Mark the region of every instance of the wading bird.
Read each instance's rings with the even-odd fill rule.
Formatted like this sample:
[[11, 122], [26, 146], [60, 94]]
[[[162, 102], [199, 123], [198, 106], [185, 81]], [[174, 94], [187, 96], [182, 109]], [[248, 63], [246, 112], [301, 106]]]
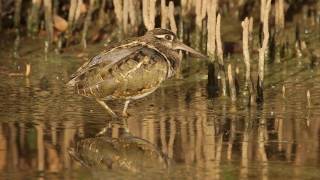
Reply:
[[85, 96], [93, 98], [107, 110], [113, 117], [118, 117], [107, 105], [104, 100], [120, 99], [125, 100], [124, 108], [122, 112], [123, 116], [127, 116], [127, 109], [131, 100], [142, 98], [154, 92], [160, 85], [163, 81], [173, 76], [177, 70], [181, 60], [179, 56], [178, 50], [186, 51], [195, 57], [206, 58], [205, 56], [179, 41], [173, 32], [165, 29], [156, 28], [147, 32], [144, 36], [132, 38], [107, 46], [103, 52], [92, 58], [84, 64], [71, 76], [71, 80], [67, 84], [75, 88], [75, 93]]

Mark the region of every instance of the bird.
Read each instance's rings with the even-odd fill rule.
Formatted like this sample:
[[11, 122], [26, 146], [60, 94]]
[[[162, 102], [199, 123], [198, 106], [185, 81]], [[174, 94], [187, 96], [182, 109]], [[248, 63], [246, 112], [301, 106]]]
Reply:
[[104, 102], [110, 100], [125, 100], [122, 116], [127, 117], [128, 115], [127, 110], [130, 102], [144, 97], [154, 92], [160, 86], [162, 82], [174, 76], [178, 69], [182, 59], [179, 55], [180, 50], [185, 51], [197, 58], [207, 58], [206, 56], [190, 47], [179, 41], [175, 33], [167, 29], [157, 28], [147, 31], [143, 36], [130, 38], [105, 46], [102, 52], [91, 58], [80, 67], [76, 72], [72, 74], [67, 85], [74, 88], [74, 93], [94, 99], [107, 110], [112, 117], [120, 117]]

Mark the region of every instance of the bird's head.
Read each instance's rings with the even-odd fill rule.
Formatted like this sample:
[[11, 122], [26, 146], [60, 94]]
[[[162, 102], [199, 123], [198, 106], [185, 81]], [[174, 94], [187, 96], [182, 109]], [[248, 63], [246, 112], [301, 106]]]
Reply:
[[191, 55], [198, 58], [207, 58], [206, 56], [190, 47], [179, 41], [175, 34], [171, 31], [166, 29], [157, 28], [147, 32], [144, 37], [147, 39], [149, 39], [151, 43], [153, 43], [156, 47], [159, 46], [165, 47], [167, 50], [172, 51], [182, 50], [187, 52]]

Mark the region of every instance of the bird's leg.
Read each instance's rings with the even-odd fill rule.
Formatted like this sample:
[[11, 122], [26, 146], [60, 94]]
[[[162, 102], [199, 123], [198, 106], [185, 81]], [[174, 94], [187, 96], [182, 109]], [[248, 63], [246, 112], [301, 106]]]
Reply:
[[97, 102], [106, 109], [113, 118], [118, 118], [118, 116], [113, 112], [111, 108], [109, 108], [107, 104], [103, 101], [98, 99], [96, 99]]
[[126, 100], [128, 101], [125, 101], [124, 108], [122, 114], [123, 117], [128, 117], [127, 109], [130, 102], [130, 100]]
[[124, 129], [126, 134], [129, 133], [130, 133], [128, 125], [127, 118], [122, 118], [123, 128]]
[[110, 121], [109, 121], [106, 127], [102, 128], [96, 135], [96, 136], [100, 136], [106, 134], [109, 128], [110, 130], [112, 127], [112, 125]]

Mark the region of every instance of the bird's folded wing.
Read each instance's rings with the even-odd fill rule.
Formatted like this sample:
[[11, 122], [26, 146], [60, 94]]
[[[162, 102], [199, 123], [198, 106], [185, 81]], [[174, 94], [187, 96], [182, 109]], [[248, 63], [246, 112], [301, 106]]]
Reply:
[[111, 66], [117, 62], [119, 61], [144, 48], [144, 45], [141, 44], [137, 42], [132, 42], [131, 44], [127, 44], [110, 49], [107, 50], [94, 57], [89, 61], [82, 65], [75, 73], [71, 75], [71, 79], [68, 83], [68, 85], [73, 86], [75, 82], [75, 79], [84, 73], [94, 68], [98, 65], [102, 63], [107, 64], [107, 66]]

